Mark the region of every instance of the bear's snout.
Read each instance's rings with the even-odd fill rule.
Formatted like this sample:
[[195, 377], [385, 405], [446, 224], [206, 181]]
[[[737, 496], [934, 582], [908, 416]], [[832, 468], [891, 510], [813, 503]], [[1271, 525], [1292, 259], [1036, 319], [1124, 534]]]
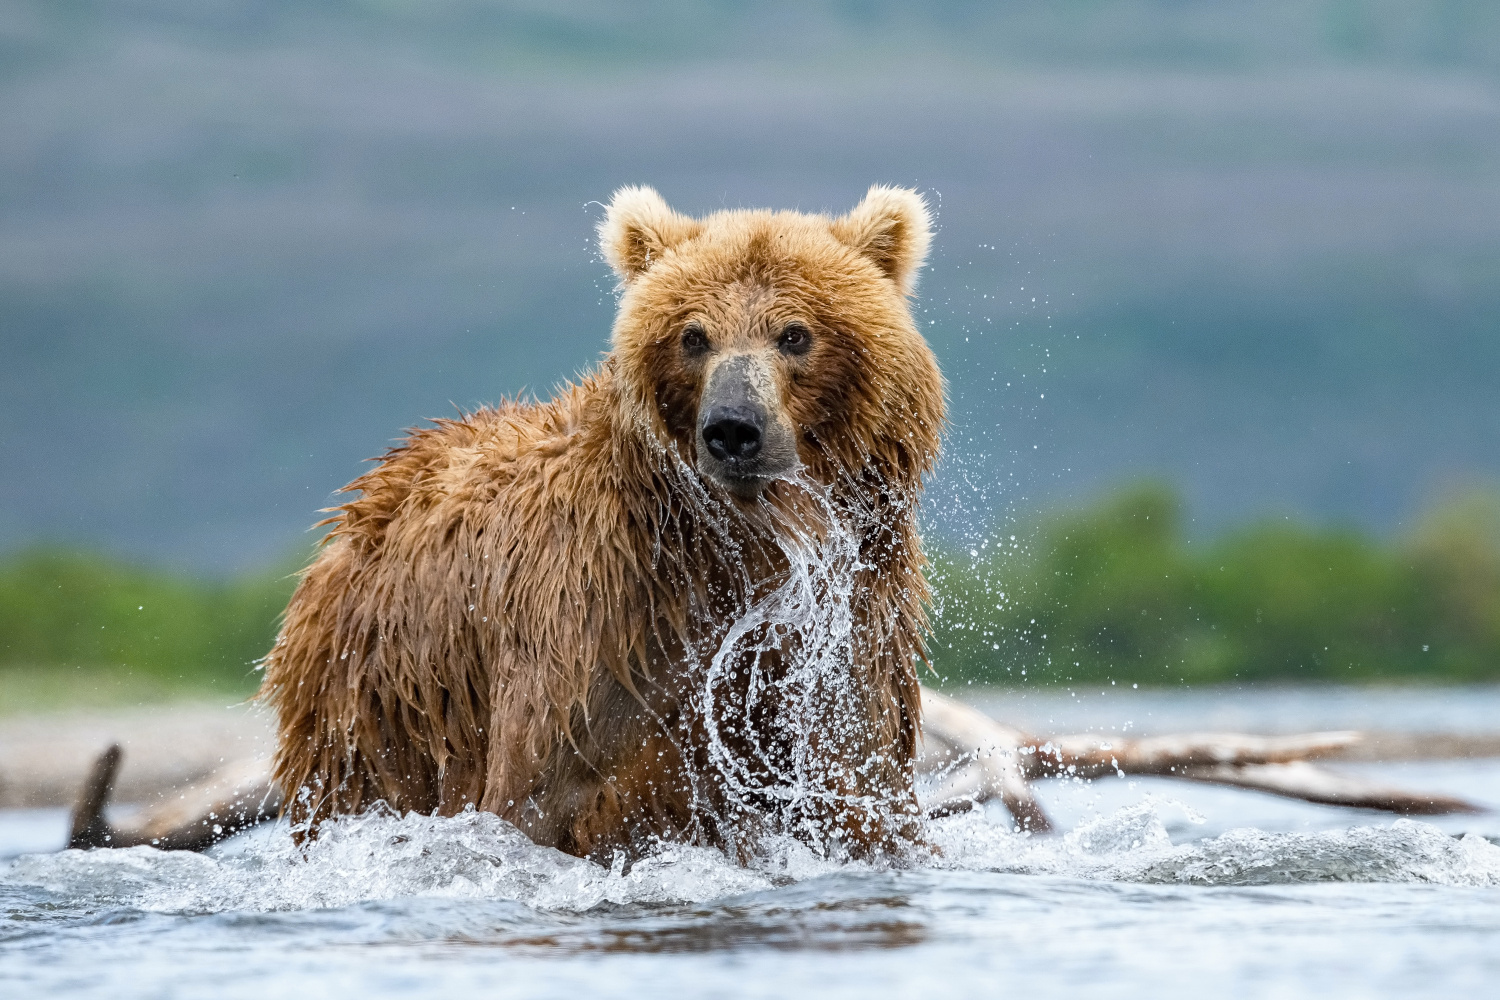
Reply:
[[723, 359], [710, 373], [700, 404], [698, 427], [698, 471], [742, 499], [755, 499], [771, 479], [786, 475], [798, 466], [794, 434], [782, 410], [775, 381], [766, 359], [749, 354], [739, 354]]
[[763, 412], [756, 406], [716, 406], [706, 414], [702, 431], [703, 441], [710, 454], [720, 462], [743, 462], [754, 458], [761, 450], [765, 420]]

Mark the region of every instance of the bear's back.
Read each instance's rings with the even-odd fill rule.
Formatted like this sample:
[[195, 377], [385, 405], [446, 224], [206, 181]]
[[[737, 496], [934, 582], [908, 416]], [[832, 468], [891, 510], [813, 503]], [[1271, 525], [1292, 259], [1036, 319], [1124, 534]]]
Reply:
[[444, 419], [412, 432], [406, 440], [382, 457], [378, 466], [345, 488], [360, 495], [339, 507], [332, 534], [359, 546], [384, 547], [393, 529], [416, 528], [431, 517], [465, 517], [491, 521], [515, 507], [568, 505], [589, 477], [573, 467], [589, 394], [598, 389], [594, 379], [587, 379], [545, 402], [508, 402], [475, 410], [455, 419]]

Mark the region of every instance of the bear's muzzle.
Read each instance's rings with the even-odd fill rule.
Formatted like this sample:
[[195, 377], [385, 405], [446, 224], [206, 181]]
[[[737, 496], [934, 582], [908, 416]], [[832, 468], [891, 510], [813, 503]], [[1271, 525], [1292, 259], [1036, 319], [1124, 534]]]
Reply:
[[771, 479], [783, 477], [797, 468], [798, 462], [793, 431], [782, 411], [775, 376], [768, 359], [747, 352], [723, 358], [709, 374], [699, 408], [698, 435], [698, 470], [742, 499], [755, 499]]

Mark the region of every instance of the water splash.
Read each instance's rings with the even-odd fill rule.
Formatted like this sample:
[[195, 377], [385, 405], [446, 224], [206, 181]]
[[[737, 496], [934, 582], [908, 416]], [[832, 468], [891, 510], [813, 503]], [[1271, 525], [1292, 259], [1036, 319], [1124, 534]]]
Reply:
[[[450, 818], [376, 812], [327, 824], [324, 836], [304, 847], [295, 847], [284, 829], [251, 841], [240, 850], [207, 855], [142, 848], [25, 856], [0, 874], [0, 886], [43, 888], [81, 906], [172, 913], [255, 912], [332, 909], [380, 901], [420, 898], [510, 901], [542, 913], [580, 913], [608, 905], [631, 906], [711, 902], [831, 875], [871, 873], [870, 865], [829, 860], [792, 836], [772, 838], [748, 867], [709, 847], [664, 846], [627, 867], [622, 857], [608, 867], [538, 846], [493, 814], [470, 811]], [[941, 854], [924, 863], [934, 870], [1067, 876], [1089, 881], [1233, 886], [1328, 882], [1421, 883], [1454, 886], [1500, 886], [1500, 848], [1473, 834], [1457, 840], [1430, 825], [1410, 820], [1315, 833], [1273, 833], [1246, 828], [1195, 842], [1173, 844], [1162, 819], [1174, 803], [1149, 800], [1095, 820], [1060, 838], [1032, 838], [986, 822], [979, 811], [933, 823], [928, 833]]]
[[1428, 883], [1456, 886], [1500, 886], [1500, 848], [1473, 833], [1457, 839], [1431, 825], [1402, 818], [1386, 825], [1304, 833], [1274, 832], [1246, 828], [1187, 843], [1173, 844], [1163, 816], [1176, 808], [1192, 812], [1174, 801], [1150, 798], [1082, 825], [1058, 839], [1022, 837], [987, 824], [979, 813], [965, 814], [932, 826], [933, 838], [944, 854], [940, 864], [961, 868], [1033, 874], [1065, 875], [1101, 881], [1213, 885], [1270, 885], [1319, 882]]
[[800, 502], [784, 507], [764, 504], [758, 513], [770, 519], [769, 535], [784, 563], [770, 580], [743, 579], [744, 604], [708, 655], [694, 705], [707, 739], [708, 760], [731, 807], [730, 823], [743, 826], [749, 816], [762, 819], [772, 834], [795, 833], [822, 852], [837, 847], [837, 827], [828, 820], [842, 808], [875, 813], [900, 790], [874, 787], [873, 794], [854, 796], [847, 792], [843, 763], [858, 767], [861, 751], [873, 742], [867, 721], [866, 693], [856, 672], [854, 588], [861, 569], [860, 541], [869, 513], [839, 509], [829, 489], [803, 477], [790, 480]]
[[626, 869], [623, 856], [607, 867], [536, 845], [512, 825], [493, 814], [470, 810], [450, 818], [376, 811], [326, 824], [319, 838], [299, 848], [284, 829], [232, 853], [163, 852], [149, 847], [96, 851], [70, 851], [19, 858], [3, 876], [5, 884], [38, 886], [73, 900], [162, 912], [280, 911], [338, 908], [367, 902], [415, 897], [504, 899], [545, 911], [583, 911], [601, 905], [704, 901], [765, 888], [819, 871], [817, 860], [791, 842], [752, 869], [733, 864], [720, 851], [688, 846], [664, 847]]

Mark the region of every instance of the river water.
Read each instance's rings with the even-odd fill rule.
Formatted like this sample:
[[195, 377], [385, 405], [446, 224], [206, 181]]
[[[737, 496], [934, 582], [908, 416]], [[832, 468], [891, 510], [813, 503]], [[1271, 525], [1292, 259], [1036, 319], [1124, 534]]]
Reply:
[[[1064, 833], [1043, 838], [1017, 835], [997, 810], [954, 817], [930, 825], [936, 857], [900, 870], [824, 861], [794, 843], [775, 844], [748, 870], [703, 849], [669, 849], [632, 866], [602, 867], [534, 846], [494, 816], [368, 816], [342, 823], [304, 854], [292, 847], [284, 829], [265, 828], [201, 855], [132, 850], [48, 853], [66, 820], [58, 810], [0, 814], [0, 995], [105, 997], [438, 996], [792, 996], [1425, 997], [1500, 996], [1500, 820], [1495, 812], [1418, 822], [1167, 780], [1110, 778], [1092, 783], [1040, 782], [1039, 796]], [[1107, 697], [1050, 692], [1003, 716], [1063, 728], [1149, 728], [1135, 717], [1175, 720], [1183, 694], [1134, 692], [1090, 716]], [[1457, 793], [1500, 811], [1500, 760], [1341, 765], [1409, 787]], [[1472, 712], [1493, 689], [1405, 693], [1424, 730], [1493, 730], [1500, 718]], [[1348, 689], [1324, 689], [1292, 697], [1320, 727], [1346, 725], [1362, 711], [1399, 715], [1400, 697]], [[1274, 730], [1288, 692], [1251, 690], [1234, 695], [1244, 730]]]

